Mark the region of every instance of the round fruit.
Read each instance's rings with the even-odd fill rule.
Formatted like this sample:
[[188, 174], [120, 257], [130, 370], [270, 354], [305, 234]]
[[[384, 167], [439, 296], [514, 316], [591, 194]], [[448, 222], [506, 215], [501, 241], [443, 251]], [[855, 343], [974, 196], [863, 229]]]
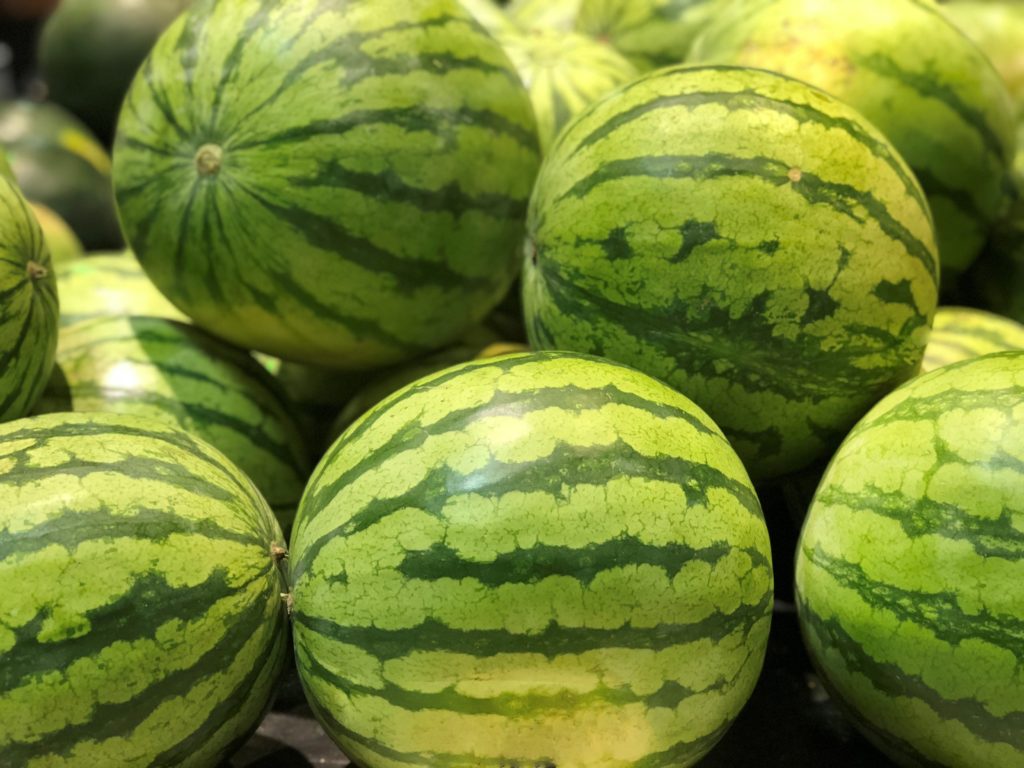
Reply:
[[219, 341], [195, 327], [162, 318], [119, 315], [95, 318], [60, 329], [56, 369], [35, 410], [40, 413], [59, 411], [108, 412], [138, 415], [165, 421], [212, 444], [250, 477], [287, 528], [308, 478], [311, 467], [297, 422], [273, 377], [246, 352]]
[[40, 228], [28, 204], [12, 180], [0, 173], [0, 422], [19, 418], [29, 412], [44, 387], [52, 369], [57, 341], [58, 308], [57, 287], [52, 270], [51, 259]]
[[1003, 79], [1016, 103], [1019, 114], [1024, 106], [1024, 34], [1024, 7], [1015, 0], [1000, 2], [989, 0], [958, 0], [944, 4], [941, 8], [957, 27], [983, 50]]
[[1004, 768], [1024, 766], [1024, 683], [1019, 674], [1024, 596], [1024, 490], [1019, 469], [1024, 450], [1024, 353], [1010, 351], [953, 364], [911, 381], [887, 397], [856, 426], [833, 459], [811, 505], [798, 548], [796, 580], [799, 614], [807, 646], [828, 684], [869, 738], [903, 765]]
[[591, 103], [615, 88], [635, 78], [639, 73], [630, 62], [608, 45], [583, 35], [540, 29], [529, 32], [502, 36], [499, 40], [512, 60], [529, 92], [537, 121], [542, 152], [546, 152], [563, 126]]
[[63, 0], [46, 22], [39, 41], [38, 55], [41, 73], [47, 85], [49, 98], [70, 110], [106, 141], [112, 138], [122, 101], [134, 75], [161, 33], [188, 4], [189, 0]]
[[564, 353], [541, 353], [468, 363], [419, 379], [367, 413], [336, 442], [316, 471], [302, 502], [292, 538], [293, 613], [297, 666], [308, 697], [325, 728], [357, 764], [370, 768], [395, 765], [395, 755], [407, 766], [692, 766], [724, 734], [754, 688], [764, 657], [774, 590], [768, 536], [756, 495], [738, 458], [716, 426], [695, 404], [649, 376], [607, 361]]
[[205, 443], [160, 422], [113, 414], [53, 414], [0, 425], [0, 464], [5, 467], [0, 492], [0, 579], [12, 586], [0, 595], [0, 751], [7, 766], [171, 766], [213, 768], [254, 730], [269, 704], [287, 654], [287, 617], [281, 594], [288, 588], [275, 563], [284, 553], [280, 527], [252, 484], [225, 457]]
[[354, 369], [397, 363], [445, 346], [482, 318], [501, 300], [513, 279], [528, 195], [538, 164], [537, 134], [529, 98], [500, 45], [454, 0], [301, 0], [272, 4], [241, 0], [194, 6], [163, 35], [129, 91], [115, 146], [115, 186], [125, 231], [138, 258], [159, 288], [200, 326], [236, 344], [299, 362]]
[[29, 203], [32, 211], [40, 226], [46, 245], [50, 252], [52, 261], [55, 265], [64, 262], [82, 257], [85, 253], [82, 244], [69, 226], [58, 214], [48, 207], [39, 203]]
[[943, 14], [932, 0], [863, 0], [856, 14], [837, 13], [834, 0], [746, 0], [734, 3], [703, 31], [690, 56], [693, 61], [736, 64], [773, 70], [805, 80], [853, 106], [884, 133], [910, 165], [925, 190], [936, 223], [944, 276], [948, 279], [965, 270], [980, 252], [990, 228], [1004, 208], [1003, 194], [1015, 147], [1014, 106], [1004, 84], [985, 56]]
[[55, 269], [61, 297], [61, 309], [60, 322], [62, 326], [71, 325], [86, 319], [116, 315], [138, 315], [155, 316], [184, 320], [184, 315], [167, 301], [144, 272], [138, 262], [130, 252], [97, 254], [57, 265]]
[[932, 330], [921, 367], [921, 372], [925, 373], [953, 363], [988, 354], [1024, 348], [1024, 325], [1005, 317], [982, 310], [960, 307], [940, 307], [936, 312]]
[[55, 104], [13, 101], [0, 104], [0, 143], [5, 149], [16, 178], [26, 197], [33, 202], [41, 203], [54, 210], [70, 225], [87, 250], [121, 247], [122, 239], [114, 204], [109, 157], [105, 149], [79, 120]]
[[854, 110], [806, 84], [768, 72], [730, 67], [676, 68], [654, 72], [595, 104], [566, 128], [544, 163], [531, 201], [523, 299], [532, 347], [595, 353], [627, 363], [670, 383], [705, 409], [727, 434], [753, 475], [765, 479], [799, 469], [832, 451], [855, 421], [885, 393], [917, 372], [936, 304], [938, 260], [927, 203], [913, 175], [886, 139]]
[[581, 0], [511, 0], [508, 7], [508, 14], [512, 21], [524, 30], [547, 29], [563, 32], [571, 32], [575, 27]]
[[492, 34], [505, 34], [515, 32], [516, 28], [501, 8], [497, 6], [493, 0], [459, 0], [465, 9], [485, 28]]
[[596, 38], [608, 41], [643, 70], [680, 63], [686, 58], [695, 38], [724, 4], [722, 0], [615, 0], [581, 0], [575, 29]]

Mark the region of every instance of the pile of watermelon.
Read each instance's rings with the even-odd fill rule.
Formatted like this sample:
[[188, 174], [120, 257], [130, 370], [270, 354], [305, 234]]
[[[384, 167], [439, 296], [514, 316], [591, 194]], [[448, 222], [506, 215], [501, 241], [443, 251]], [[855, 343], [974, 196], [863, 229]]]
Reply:
[[[223, 766], [255, 732], [289, 675], [297, 675], [310, 711], [350, 761], [365, 768], [652, 768], [696, 765], [728, 734], [760, 681], [774, 621], [795, 609], [815, 680], [878, 752], [871, 764], [1024, 768], [1024, 164], [1024, 7], [1012, 0], [862, 0], [853, 14], [825, 0], [68, 0], [0, 5], [0, 37], [37, 15], [38, 41], [15, 59], [23, 95], [0, 103], [0, 576], [0, 765], [12, 768]], [[755, 744], [745, 765], [771, 765]]]

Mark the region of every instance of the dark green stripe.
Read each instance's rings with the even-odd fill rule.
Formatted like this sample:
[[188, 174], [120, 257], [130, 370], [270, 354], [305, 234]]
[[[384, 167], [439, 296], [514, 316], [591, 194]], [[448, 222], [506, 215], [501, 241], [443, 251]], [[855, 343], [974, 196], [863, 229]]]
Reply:
[[483, 657], [505, 654], [538, 654], [550, 659], [567, 654], [578, 654], [597, 649], [627, 648], [659, 651], [705, 639], [721, 639], [739, 630], [747, 631], [758, 621], [771, 615], [772, 596], [769, 591], [757, 605], [741, 605], [731, 613], [714, 612], [704, 619], [687, 624], [661, 624], [648, 628], [637, 628], [628, 624], [614, 629], [562, 626], [552, 622], [541, 632], [520, 633], [504, 630], [452, 629], [432, 617], [413, 627], [392, 630], [369, 627], [345, 626], [324, 618], [307, 615], [297, 608], [291, 618], [305, 630], [365, 649], [381, 661], [403, 658], [414, 650], [441, 651]]
[[750, 557], [753, 568], [761, 567], [770, 569], [770, 563], [763, 553], [753, 548], [738, 548], [725, 541], [716, 542], [708, 547], [697, 549], [681, 543], [647, 544], [629, 535], [622, 535], [611, 540], [578, 547], [538, 544], [499, 554], [489, 562], [475, 562], [462, 557], [454, 550], [440, 542], [425, 550], [407, 551], [397, 571], [408, 579], [434, 581], [443, 579], [470, 580], [491, 588], [511, 583], [532, 584], [551, 576], [568, 576], [587, 587], [597, 575], [608, 570], [649, 564], [662, 570], [669, 579], [674, 578], [684, 566], [695, 561], [713, 564], [739, 549]]

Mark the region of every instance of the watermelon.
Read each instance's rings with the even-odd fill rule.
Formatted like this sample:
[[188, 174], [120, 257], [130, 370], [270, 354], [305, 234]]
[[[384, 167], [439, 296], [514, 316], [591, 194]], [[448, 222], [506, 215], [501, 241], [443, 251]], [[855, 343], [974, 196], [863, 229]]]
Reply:
[[869, 738], [903, 765], [1003, 768], [1024, 765], [1024, 685], [1019, 674], [1024, 598], [1024, 539], [1019, 522], [1024, 514], [1024, 495], [1019, 462], [1024, 450], [1024, 352], [1005, 352], [952, 364], [909, 382], [881, 402], [856, 426], [835, 456], [818, 489], [800, 537], [796, 571], [798, 609], [807, 647], [829, 686]]
[[238, 345], [299, 362], [352, 369], [367, 369], [408, 360], [451, 343], [498, 304], [514, 279], [529, 193], [539, 161], [536, 129], [529, 98], [502, 49], [455, 0], [241, 0], [229, 3], [200, 0], [164, 34], [132, 85], [121, 117], [114, 155], [116, 193], [125, 231], [140, 261], [159, 288], [200, 326]]
[[561, 768], [693, 765], [724, 734], [753, 689], [765, 652], [773, 595], [770, 549], [762, 512], [745, 470], [719, 429], [692, 402], [650, 377], [611, 362], [567, 353], [539, 353], [466, 363], [419, 380], [384, 401], [349, 428], [323, 459], [304, 494], [292, 538], [291, 564], [294, 638], [298, 669], [307, 696], [329, 735], [363, 768], [402, 766], [557, 766]]
[[117, 248], [123, 244], [114, 204], [111, 176], [111, 160], [105, 149], [81, 122], [56, 104], [9, 101], [0, 103], [0, 144], [5, 148], [16, 178], [26, 197], [33, 202], [41, 203], [54, 210], [70, 225], [81, 242], [89, 250]]
[[57, 367], [35, 410], [40, 413], [64, 411], [124, 413], [163, 420], [201, 438], [221, 451], [252, 479], [287, 529], [311, 469], [304, 442], [291, 408], [272, 376], [247, 353], [217, 340], [197, 328], [164, 318], [120, 315], [99, 317], [62, 328], [58, 337]]
[[1024, 107], [1024, 7], [1016, 0], [1001, 2], [990, 0], [956, 0], [941, 7], [954, 24], [983, 50], [1002, 77], [1017, 106], [1018, 115]]
[[542, 152], [546, 152], [563, 126], [586, 106], [615, 88], [635, 78], [639, 73], [632, 63], [609, 46], [584, 35], [541, 29], [536, 29], [528, 33], [499, 36], [499, 40], [512, 60], [530, 94], [537, 122]]
[[643, 70], [680, 63], [686, 58], [696, 37], [724, 4], [724, 0], [581, 0], [575, 29], [593, 37], [608, 41]]
[[46, 246], [50, 252], [53, 263], [57, 264], [82, 257], [84, 253], [84, 249], [81, 243], [68, 224], [54, 211], [41, 203], [29, 203], [32, 211], [40, 226]]
[[940, 307], [936, 312], [932, 330], [921, 367], [921, 372], [928, 372], [953, 363], [987, 354], [1012, 350], [1024, 349], [1024, 325], [1013, 320], [987, 311], [963, 307]]
[[253, 731], [269, 703], [287, 654], [287, 617], [281, 594], [287, 590], [278, 562], [285, 551], [277, 523], [252, 484], [224, 456], [200, 440], [160, 422], [114, 414], [53, 414], [0, 425], [0, 463], [5, 467], [0, 486], [0, 578], [10, 586], [0, 598], [0, 751], [5, 766], [81, 768], [144, 766], [214, 767]]
[[187, 0], [63, 0], [43, 26], [38, 46], [39, 65], [51, 99], [79, 117], [99, 136], [108, 141], [112, 138], [121, 103], [135, 73], [161, 33], [188, 4]]
[[61, 325], [71, 325], [90, 318], [114, 315], [143, 315], [164, 317], [172, 319], [185, 319], [181, 312], [171, 305], [152, 283], [131, 252], [95, 253], [85, 258], [59, 264], [55, 269], [57, 281], [61, 292]]
[[717, 16], [698, 39], [691, 54], [691, 61], [735, 64], [768, 69], [801, 78], [847, 102], [882, 130], [909, 164], [925, 190], [936, 223], [944, 276], [949, 279], [963, 272], [978, 255], [994, 222], [1004, 210], [1004, 188], [1014, 155], [1015, 139], [1014, 106], [1004, 84], [983, 53], [949, 22], [932, 0], [863, 0], [856, 15], [838, 14], [832, 0], [739, 0]]
[[512, 0], [508, 7], [508, 14], [512, 21], [524, 30], [543, 29], [551, 29], [556, 31], [567, 32], [574, 30], [581, 0]]
[[57, 337], [58, 311], [57, 285], [53, 273], [50, 255], [38, 223], [15, 183], [5, 175], [0, 175], [0, 422], [20, 418], [29, 412], [44, 387], [53, 366]]
[[632, 365], [673, 385], [707, 411], [730, 438], [752, 475], [763, 480], [799, 469], [832, 451], [855, 421], [885, 393], [917, 372], [937, 300], [938, 258], [927, 203], [912, 173], [887, 140], [854, 110], [806, 84], [769, 72], [731, 67], [675, 68], [654, 72], [599, 101], [566, 128], [543, 164], [531, 202], [523, 282], [528, 330], [532, 347], [595, 353]]

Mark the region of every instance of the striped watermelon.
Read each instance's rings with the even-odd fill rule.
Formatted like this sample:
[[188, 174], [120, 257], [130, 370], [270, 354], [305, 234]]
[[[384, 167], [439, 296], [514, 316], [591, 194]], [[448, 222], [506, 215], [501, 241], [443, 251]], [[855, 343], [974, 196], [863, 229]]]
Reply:
[[1004, 84], [983, 53], [946, 19], [933, 0], [863, 0], [854, 15], [837, 13], [833, 0], [737, 0], [706, 29], [692, 50], [692, 61], [738, 64], [769, 69], [804, 79], [850, 104], [884, 132], [914, 171], [925, 190], [936, 222], [944, 275], [951, 278], [964, 271], [977, 256], [1004, 203], [1003, 193], [1015, 148], [1014, 106]]
[[977, 309], [961, 307], [940, 307], [936, 312], [932, 330], [921, 367], [923, 373], [960, 361], [997, 352], [1024, 349], [1024, 325], [1003, 316]]
[[287, 589], [276, 562], [283, 550], [279, 526], [251, 483], [217, 451], [173, 427], [135, 417], [106, 414], [53, 414], [0, 425], [0, 463], [4, 468], [0, 490], [0, 578], [9, 586], [0, 597], [0, 751], [4, 766], [77, 768], [169, 766], [212, 768], [253, 730], [267, 707], [287, 653], [287, 618], [280, 594]]
[[57, 265], [55, 271], [61, 297], [61, 326], [67, 326], [91, 318], [115, 315], [149, 315], [184, 320], [185, 316], [164, 297], [147, 276], [131, 252], [97, 254]]
[[927, 204], [912, 174], [885, 138], [849, 107], [802, 83], [767, 72], [730, 67], [674, 68], [654, 72], [600, 101], [564, 130], [544, 163], [531, 202], [523, 299], [533, 347], [597, 353], [627, 363], [666, 381], [697, 402], [722, 427], [754, 476], [765, 479], [798, 469], [831, 452], [852, 425], [878, 398], [917, 371], [936, 304], [938, 259]]
[[562, 32], [569, 32], [574, 29], [579, 11], [581, 0], [511, 0], [508, 7], [508, 14], [512, 21], [524, 30], [543, 29], [550, 29]]
[[607, 40], [643, 70], [680, 63], [686, 58], [695, 38], [724, 4], [724, 0], [581, 0], [575, 29], [598, 39]]
[[51, 372], [57, 340], [58, 306], [56, 281], [52, 272], [51, 258], [40, 228], [27, 202], [12, 179], [0, 173], [0, 422], [20, 418], [32, 408]]
[[871, 740], [904, 765], [967, 768], [1024, 766], [1024, 683], [1020, 675], [1024, 605], [1024, 486], [1020, 481], [1020, 458], [1024, 452], [1024, 352], [1008, 352], [977, 358], [942, 368], [908, 383], [885, 399], [858, 424], [835, 456], [817, 492], [801, 535], [796, 572], [798, 607], [807, 646], [831, 688]]
[[502, 49], [455, 0], [200, 0], [163, 35], [133, 84], [121, 116], [114, 154], [115, 188], [125, 231], [143, 266], [159, 288], [202, 327], [239, 345], [301, 362], [348, 368], [371, 368], [407, 360], [450, 343], [498, 303], [514, 279], [528, 196], [539, 163], [536, 130], [529, 98]]
[[351, 427], [322, 461], [304, 495], [292, 539], [293, 626], [298, 669], [308, 697], [328, 733], [363, 768], [410, 766], [556, 766], [564, 768], [690, 766], [721, 738], [754, 688], [764, 656], [773, 595], [769, 541], [758, 501], [740, 461], [712, 421], [686, 398], [637, 371], [598, 359], [563, 353], [540, 353], [469, 363], [423, 378], [383, 402]]
[[60, 411], [92, 412], [99, 411], [137, 415], [167, 422], [210, 443], [230, 459], [253, 480], [285, 527], [290, 523], [311, 469], [302, 435], [290, 407], [272, 376], [246, 352], [226, 344], [194, 327], [159, 317], [112, 316], [95, 318], [60, 329], [57, 358], [58, 367], [35, 410], [40, 413]]
[[609, 46], [584, 35], [541, 29], [526, 33], [500, 36], [499, 40], [512, 60], [529, 92], [537, 121], [542, 152], [546, 152], [561, 128], [588, 105], [615, 88], [635, 78], [639, 73], [632, 63]]

